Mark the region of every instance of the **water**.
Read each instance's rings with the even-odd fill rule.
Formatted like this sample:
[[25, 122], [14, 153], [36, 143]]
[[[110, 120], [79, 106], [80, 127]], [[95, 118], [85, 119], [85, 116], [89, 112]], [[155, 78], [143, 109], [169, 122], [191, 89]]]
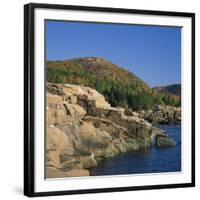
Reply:
[[105, 161], [101, 163], [96, 167], [92, 168], [90, 171], [90, 176], [105, 175], [109, 175], [132, 174], [150, 173], [169, 172], [174, 172], [181, 171], [181, 129], [180, 125], [164, 125], [159, 127], [167, 132], [167, 134], [175, 140], [177, 144], [175, 147], [171, 147], [159, 148], [154, 145], [151, 149], [141, 150], [134, 152], [130, 152], [121, 154]]

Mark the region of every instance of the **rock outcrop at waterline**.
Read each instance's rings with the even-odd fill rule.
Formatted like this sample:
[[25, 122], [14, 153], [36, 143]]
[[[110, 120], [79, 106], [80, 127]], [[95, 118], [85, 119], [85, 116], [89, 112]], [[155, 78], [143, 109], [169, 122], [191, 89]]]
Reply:
[[143, 148], [150, 148], [153, 140], [157, 137], [160, 136], [167, 139], [168, 137], [164, 132], [142, 118], [136, 113], [128, 109], [118, 108], [111, 107], [104, 97], [95, 90], [88, 87], [66, 84], [51, 84], [47, 83], [47, 95], [46, 110], [47, 114], [46, 119], [46, 178], [53, 178], [77, 176], [89, 176], [89, 168], [96, 166], [100, 161], [124, 152], [137, 150]]
[[159, 147], [164, 147], [175, 146], [176, 144], [176, 142], [171, 138], [164, 136], [165, 137], [161, 136], [157, 136], [156, 139], [156, 145]]
[[149, 122], [153, 124], [180, 124], [181, 122], [181, 109], [180, 107], [176, 107], [159, 105], [157, 107], [156, 105], [153, 109], [146, 111], [141, 111], [139, 112], [139, 116], [143, 118]]

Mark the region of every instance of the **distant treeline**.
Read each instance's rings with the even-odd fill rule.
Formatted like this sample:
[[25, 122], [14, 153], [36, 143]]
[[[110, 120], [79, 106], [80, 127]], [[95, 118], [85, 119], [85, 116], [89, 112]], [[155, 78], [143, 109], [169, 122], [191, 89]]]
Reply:
[[95, 89], [99, 92], [104, 95], [107, 101], [113, 106], [127, 107], [133, 110], [147, 110], [151, 108], [156, 105], [161, 105], [180, 106], [181, 102], [180, 97], [175, 96], [167, 94], [158, 93], [147, 86], [143, 81], [138, 78], [133, 74], [106, 61], [102, 60], [102, 64], [100, 61], [89, 61], [81, 60], [77, 59], [77, 60], [50, 62], [47, 63], [47, 81], [54, 83], [69, 83], [79, 85], [88, 86]]

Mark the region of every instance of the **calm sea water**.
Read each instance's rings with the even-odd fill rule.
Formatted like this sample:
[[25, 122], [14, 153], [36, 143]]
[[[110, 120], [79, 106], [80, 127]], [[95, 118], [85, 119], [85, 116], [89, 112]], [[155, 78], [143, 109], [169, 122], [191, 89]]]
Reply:
[[159, 148], [154, 146], [150, 149], [145, 150], [141, 150], [134, 152], [130, 152], [118, 155], [101, 163], [96, 167], [92, 168], [90, 171], [90, 175], [94, 176], [101, 175], [109, 175], [132, 174], [149, 173], [170, 172], [174, 172], [181, 171], [181, 129], [180, 125], [163, 125], [158, 127], [165, 130], [170, 137], [174, 138], [177, 144], [175, 147], [171, 147]]

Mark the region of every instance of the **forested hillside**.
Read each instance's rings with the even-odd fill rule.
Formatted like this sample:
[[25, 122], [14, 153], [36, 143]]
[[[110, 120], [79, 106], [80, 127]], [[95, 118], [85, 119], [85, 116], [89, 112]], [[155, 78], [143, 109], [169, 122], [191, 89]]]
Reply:
[[128, 107], [134, 110], [147, 110], [151, 108], [156, 105], [163, 105], [180, 106], [180, 97], [164, 93], [160, 93], [156, 91], [151, 89], [146, 83], [132, 73], [108, 61], [101, 58], [93, 57], [86, 58], [79, 58], [70, 60], [62, 61], [47, 61], [47, 81], [51, 83], [68, 83], [85, 86], [88, 86], [95, 89], [99, 92], [104, 95], [107, 101], [113, 106]]

